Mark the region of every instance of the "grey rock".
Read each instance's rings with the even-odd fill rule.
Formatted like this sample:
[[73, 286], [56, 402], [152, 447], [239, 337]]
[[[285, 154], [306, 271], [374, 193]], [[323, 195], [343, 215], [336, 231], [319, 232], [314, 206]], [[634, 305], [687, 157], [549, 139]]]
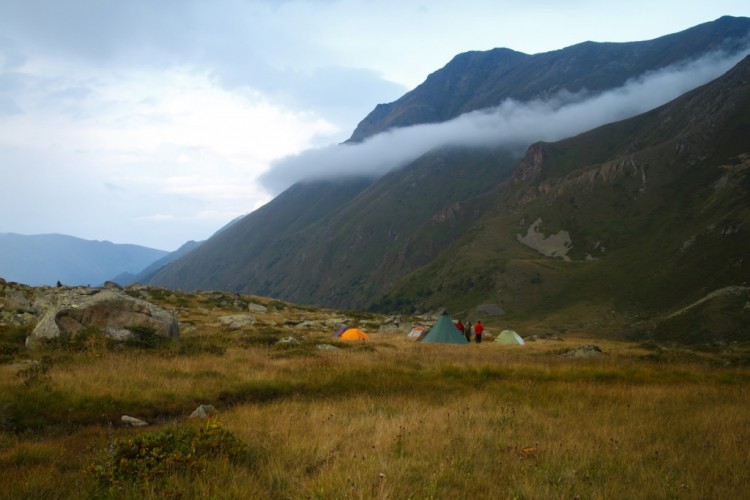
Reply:
[[305, 320], [295, 325], [295, 328], [300, 329], [310, 329], [323, 330], [326, 328], [321, 322], [315, 321]]
[[36, 312], [31, 301], [21, 292], [12, 288], [8, 288], [0, 299], [0, 309], [4, 310], [11, 313], [34, 313]]
[[124, 415], [120, 418], [123, 424], [133, 427], [138, 427], [149, 426], [148, 422], [138, 418], [126, 415]]
[[400, 326], [401, 325], [390, 323], [392, 324], [385, 324], [379, 327], [377, 331], [381, 333], [396, 333], [400, 332], [405, 329]]
[[561, 354], [564, 356], [576, 358], [585, 358], [598, 357], [603, 356], [603, 353], [599, 347], [595, 345], [585, 345], [575, 348], [571, 349]]
[[240, 314], [234, 315], [222, 316], [218, 318], [219, 322], [223, 325], [231, 329], [240, 329], [251, 326], [255, 323], [255, 319], [252, 315], [248, 314]]
[[135, 298], [118, 289], [95, 289], [84, 287], [76, 288], [52, 288], [42, 292], [36, 296], [34, 306], [44, 313], [27, 340], [27, 347], [33, 347], [40, 339], [52, 339], [64, 335], [74, 336], [84, 329], [92, 327], [101, 329], [108, 336], [116, 340], [124, 340], [133, 336], [129, 328], [135, 326], [152, 329], [158, 336], [179, 339], [179, 323], [175, 315], [147, 301]]
[[278, 344], [295, 345], [299, 345], [300, 343], [298, 340], [293, 337], [289, 336], [291, 337], [286, 337], [281, 339], [276, 342]]
[[196, 418], [207, 419], [209, 416], [218, 413], [215, 407], [211, 405], [207, 405], [201, 404], [190, 414], [189, 418], [191, 419]]
[[261, 313], [265, 313], [269, 310], [264, 306], [260, 304], [254, 303], [249, 303], [248, 305], [248, 309], [250, 312]]

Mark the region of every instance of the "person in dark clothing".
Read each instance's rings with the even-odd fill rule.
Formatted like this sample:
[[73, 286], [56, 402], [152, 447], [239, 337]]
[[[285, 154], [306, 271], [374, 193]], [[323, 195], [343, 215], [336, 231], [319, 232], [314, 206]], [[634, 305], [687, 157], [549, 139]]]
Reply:
[[477, 321], [477, 323], [475, 327], [474, 326], [475, 338], [475, 342], [477, 343], [481, 343], [482, 337], [482, 333], [484, 328], [481, 322], [482, 321]]
[[471, 342], [472, 329], [472, 325], [471, 322], [467, 321], [465, 326], [464, 329], [464, 334], [467, 341], [467, 342]]

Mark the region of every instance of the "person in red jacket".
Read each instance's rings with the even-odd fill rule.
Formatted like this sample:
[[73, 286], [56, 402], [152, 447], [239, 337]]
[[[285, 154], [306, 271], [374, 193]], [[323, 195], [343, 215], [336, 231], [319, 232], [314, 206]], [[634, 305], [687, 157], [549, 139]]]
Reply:
[[476, 343], [481, 343], [482, 335], [483, 330], [484, 328], [481, 322], [482, 321], [477, 321], [476, 325], [474, 326], [475, 340]]
[[463, 336], [464, 334], [465, 328], [463, 324], [459, 319], [455, 326], [460, 331]]

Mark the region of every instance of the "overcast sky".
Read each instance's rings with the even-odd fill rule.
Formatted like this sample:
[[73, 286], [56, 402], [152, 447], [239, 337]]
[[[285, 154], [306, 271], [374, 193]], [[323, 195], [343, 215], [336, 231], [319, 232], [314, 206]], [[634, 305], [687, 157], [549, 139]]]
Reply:
[[[173, 250], [188, 240], [203, 240], [229, 221], [258, 208], [294, 180], [295, 160], [320, 156], [350, 136], [357, 124], [376, 104], [395, 100], [461, 52], [506, 47], [531, 54], [562, 48], [583, 41], [638, 41], [665, 35], [726, 15], [748, 16], [748, 0], [615, 1], [583, 0], [556, 1], [440, 0], [203, 0], [0, 0], [0, 172], [3, 190], [0, 199], [0, 232], [31, 234], [53, 233]], [[511, 105], [498, 113], [505, 126], [520, 116]], [[571, 113], [558, 120], [578, 120]]]

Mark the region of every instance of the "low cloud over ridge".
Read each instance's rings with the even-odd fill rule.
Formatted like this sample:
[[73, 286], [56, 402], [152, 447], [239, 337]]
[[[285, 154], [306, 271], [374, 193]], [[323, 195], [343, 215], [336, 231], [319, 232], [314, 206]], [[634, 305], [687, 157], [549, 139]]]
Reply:
[[275, 195], [297, 182], [336, 178], [353, 175], [378, 177], [395, 168], [405, 165], [431, 150], [443, 146], [460, 145], [480, 147], [504, 145], [522, 151], [530, 144], [537, 141], [553, 141], [572, 136], [605, 124], [625, 119], [650, 110], [722, 75], [748, 54], [750, 49], [737, 54], [713, 53], [692, 61], [673, 65], [628, 81], [624, 86], [597, 95], [561, 93], [546, 101], [521, 102], [508, 99], [495, 108], [467, 113], [447, 122], [404, 127], [376, 135], [359, 144], [345, 144], [310, 150], [275, 161], [270, 170], [261, 176], [261, 183]]

